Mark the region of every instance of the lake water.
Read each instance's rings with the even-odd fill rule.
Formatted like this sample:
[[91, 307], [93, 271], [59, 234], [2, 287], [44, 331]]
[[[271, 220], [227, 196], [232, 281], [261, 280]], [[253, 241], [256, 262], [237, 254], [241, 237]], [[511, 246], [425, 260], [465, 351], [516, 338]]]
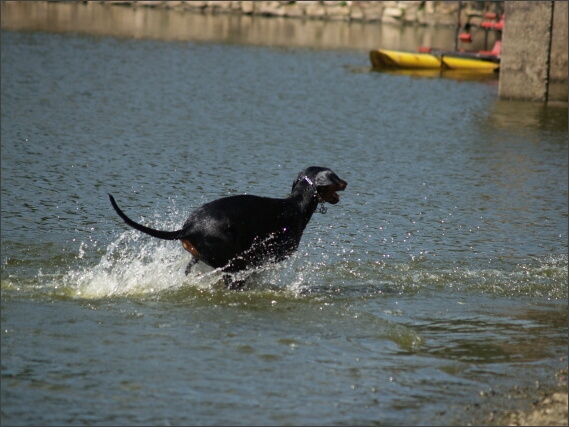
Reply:
[[[558, 370], [567, 367], [568, 169], [567, 108], [498, 100], [496, 80], [477, 81], [409, 76], [372, 72], [365, 48], [272, 45], [60, 32], [1, 31], [1, 240], [1, 424], [24, 425], [116, 424], [279, 425], [460, 424], [486, 422], [490, 414], [527, 405], [540, 387], [556, 385]], [[288, 261], [253, 274], [244, 293], [224, 289], [219, 272], [201, 267], [187, 277], [183, 273], [189, 257], [179, 243], [156, 240], [128, 228], [113, 211], [106, 193], [112, 193], [129, 216], [158, 228], [177, 229], [194, 207], [218, 197], [243, 193], [284, 198], [297, 172], [310, 165], [329, 166], [349, 184], [339, 203], [311, 219], [297, 254]]]

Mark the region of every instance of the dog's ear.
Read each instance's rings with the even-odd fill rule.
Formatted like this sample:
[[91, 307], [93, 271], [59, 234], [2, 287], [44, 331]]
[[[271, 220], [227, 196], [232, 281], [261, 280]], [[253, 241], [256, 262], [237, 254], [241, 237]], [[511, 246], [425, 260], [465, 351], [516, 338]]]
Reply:
[[292, 187], [293, 191], [297, 184], [306, 177], [313, 181], [316, 186], [324, 186], [329, 185], [333, 183], [329, 176], [330, 173], [334, 174], [330, 169], [323, 167], [315, 166], [311, 166], [300, 172], [299, 173], [294, 181]]
[[341, 187], [345, 186], [345, 182], [338, 177], [335, 172], [328, 168], [320, 168], [320, 170], [315, 174], [314, 178], [314, 182], [317, 187], [323, 187], [331, 185], [336, 185]]
[[330, 170], [326, 169], [322, 169], [317, 172], [314, 177], [314, 184], [318, 187], [322, 187], [330, 185], [334, 182], [330, 179], [330, 174], [334, 173]]

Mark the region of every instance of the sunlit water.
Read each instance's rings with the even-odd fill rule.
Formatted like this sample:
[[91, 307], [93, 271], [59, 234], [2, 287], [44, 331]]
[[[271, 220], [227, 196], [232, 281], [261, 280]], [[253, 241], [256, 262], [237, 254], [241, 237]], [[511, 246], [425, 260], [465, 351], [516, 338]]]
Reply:
[[[3, 31], [1, 40], [2, 246], [2, 424], [438, 424], [478, 422], [489, 413], [517, 405], [509, 397], [515, 390], [555, 383], [555, 372], [567, 364], [567, 109], [497, 100], [497, 82], [418, 78], [370, 71], [366, 51], [304, 49]], [[252, 273], [244, 293], [225, 290], [220, 273], [200, 265], [187, 277], [183, 273], [189, 256], [177, 242], [160, 241], [131, 230], [117, 217], [107, 198], [111, 192], [129, 216], [161, 229], [177, 229], [196, 206], [218, 197], [245, 193], [284, 198], [298, 171], [310, 165], [328, 166], [349, 183], [338, 204], [311, 219], [297, 254], [284, 263]]]

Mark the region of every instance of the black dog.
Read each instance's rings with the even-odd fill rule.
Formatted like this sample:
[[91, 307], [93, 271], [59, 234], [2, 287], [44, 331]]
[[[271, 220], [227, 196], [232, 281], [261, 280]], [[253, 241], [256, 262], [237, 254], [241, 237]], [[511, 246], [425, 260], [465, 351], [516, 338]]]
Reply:
[[335, 204], [339, 202], [337, 191], [344, 190], [348, 184], [327, 168], [312, 166], [299, 173], [293, 184], [291, 194], [283, 199], [262, 197], [251, 195], [240, 195], [221, 198], [205, 204], [193, 211], [179, 231], [164, 231], [156, 230], [134, 222], [118, 207], [112, 195], [108, 195], [116, 212], [129, 226], [154, 237], [169, 240], [180, 240], [183, 246], [193, 257], [186, 269], [186, 275], [195, 263], [201, 261], [214, 268], [220, 268], [225, 274], [224, 279], [229, 288], [240, 288], [243, 284], [243, 280], [235, 280], [229, 275], [270, 262], [279, 262], [290, 256], [298, 247], [304, 230], [319, 202]]

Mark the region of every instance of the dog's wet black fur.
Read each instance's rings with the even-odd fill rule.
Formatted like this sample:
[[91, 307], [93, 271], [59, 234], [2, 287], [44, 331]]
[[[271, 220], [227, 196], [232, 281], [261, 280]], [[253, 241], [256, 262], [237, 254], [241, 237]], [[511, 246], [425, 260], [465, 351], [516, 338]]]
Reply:
[[224, 278], [228, 287], [237, 289], [243, 286], [243, 280], [234, 278], [235, 273], [270, 262], [278, 262], [287, 258], [298, 248], [303, 232], [319, 203], [338, 204], [339, 198], [337, 192], [345, 189], [348, 184], [328, 168], [312, 166], [299, 173], [293, 184], [291, 194], [285, 198], [272, 198], [249, 195], [240, 195], [221, 198], [205, 204], [191, 213], [181, 229], [174, 231], [166, 231], [156, 230], [137, 223], [128, 217], [117, 205], [112, 195], [108, 195], [116, 212], [129, 226], [154, 237], [169, 240], [180, 240], [192, 258], [186, 270], [186, 275], [195, 263], [200, 261], [214, 268], [219, 268], [225, 273]]

